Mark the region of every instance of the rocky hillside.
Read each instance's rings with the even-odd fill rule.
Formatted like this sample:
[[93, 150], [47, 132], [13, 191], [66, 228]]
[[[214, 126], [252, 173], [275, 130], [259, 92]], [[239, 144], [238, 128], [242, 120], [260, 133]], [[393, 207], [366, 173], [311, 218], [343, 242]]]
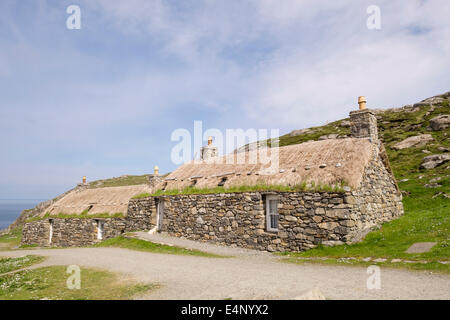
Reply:
[[[436, 198], [449, 199], [450, 152], [450, 92], [447, 93], [429, 98], [413, 105], [408, 105], [400, 108], [386, 109], [374, 109], [378, 122], [379, 135], [386, 148], [393, 171], [405, 196], [413, 196], [426, 194]], [[344, 138], [350, 135], [350, 119], [343, 119], [324, 126], [295, 130], [288, 134], [280, 137], [279, 145], [283, 146], [300, 143], [312, 140], [318, 140], [334, 138]]]
[[[395, 175], [405, 196], [420, 193], [429, 193], [429, 189], [434, 190], [434, 197], [449, 198], [448, 180], [450, 169], [450, 155], [449, 151], [450, 139], [450, 92], [426, 99], [413, 105], [407, 105], [400, 108], [384, 109], [372, 109], [377, 115], [379, 135], [385, 146]], [[350, 119], [346, 118], [321, 126], [295, 130], [279, 138], [279, 146], [284, 146], [306, 142], [328, 139], [345, 138], [350, 136]], [[237, 152], [254, 149], [260, 142], [240, 147]]]

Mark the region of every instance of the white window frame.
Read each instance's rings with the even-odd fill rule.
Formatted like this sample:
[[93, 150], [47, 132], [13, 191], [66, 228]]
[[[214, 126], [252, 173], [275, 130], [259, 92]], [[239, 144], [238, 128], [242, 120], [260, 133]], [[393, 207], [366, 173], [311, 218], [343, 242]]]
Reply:
[[[278, 232], [279, 230], [278, 225], [279, 227], [279, 216], [278, 209], [279, 197], [275, 195], [267, 195], [265, 199], [266, 204], [266, 230], [269, 232]], [[270, 201], [276, 201], [276, 203], [275, 210], [276, 210], [275, 214], [271, 213], [270, 210]], [[276, 216], [277, 218], [277, 227], [275, 228], [272, 227], [271, 218], [271, 216]]]

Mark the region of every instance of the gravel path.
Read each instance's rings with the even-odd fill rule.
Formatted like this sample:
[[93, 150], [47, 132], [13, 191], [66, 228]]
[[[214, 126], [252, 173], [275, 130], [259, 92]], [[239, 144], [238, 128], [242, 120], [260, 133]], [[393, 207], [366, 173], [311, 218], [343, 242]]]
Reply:
[[158, 233], [150, 234], [147, 232], [134, 232], [133, 235], [136, 238], [149, 241], [156, 243], [168, 245], [172, 245], [190, 249], [194, 249], [218, 255], [248, 258], [261, 257], [270, 258], [274, 256], [271, 253], [267, 252], [247, 249], [235, 246], [221, 246], [213, 244], [206, 242], [195, 241], [184, 238], [168, 236], [166, 233]]
[[[29, 254], [47, 256], [47, 260], [37, 266], [77, 264], [81, 266], [101, 268], [121, 273], [139, 281], [163, 284], [162, 288], [142, 298], [149, 299], [291, 299], [316, 286], [327, 299], [450, 299], [450, 277], [446, 275], [388, 269], [381, 269], [381, 290], [369, 290], [365, 287], [368, 276], [366, 268], [356, 267], [329, 266], [313, 264], [296, 265], [279, 262], [276, 257], [267, 253], [242, 249], [226, 248], [197, 243], [193, 244], [188, 240], [180, 239], [185, 245], [202, 246], [205, 251], [222, 254], [233, 255], [233, 258], [211, 258], [150, 253], [116, 248], [89, 248], [41, 249], [0, 252], [0, 256], [21, 256]], [[169, 243], [170, 238], [158, 238]]]

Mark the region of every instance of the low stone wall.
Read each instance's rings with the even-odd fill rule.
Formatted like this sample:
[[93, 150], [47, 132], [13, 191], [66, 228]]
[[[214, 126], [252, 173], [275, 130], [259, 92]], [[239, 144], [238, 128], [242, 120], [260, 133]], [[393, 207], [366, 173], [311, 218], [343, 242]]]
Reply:
[[358, 228], [358, 205], [354, 197], [350, 192], [342, 193], [277, 192], [269, 194], [278, 196], [279, 228], [278, 232], [266, 232], [266, 219], [264, 197], [268, 194], [257, 192], [248, 193], [234, 193], [199, 195], [182, 195], [162, 197], [164, 204], [164, 215], [161, 229], [174, 236], [182, 236], [193, 240], [208, 241], [226, 245], [235, 245], [255, 249], [273, 251], [299, 251], [309, 249], [320, 243], [329, 245], [348, 242], [352, 234], [357, 234]]
[[89, 219], [85, 218], [81, 219], [74, 218], [66, 219], [53, 219], [53, 225], [52, 244], [49, 243], [50, 229], [50, 224], [49, 219], [38, 220], [24, 224], [22, 234], [22, 244], [36, 244], [42, 246], [81, 246], [94, 244], [99, 241], [97, 238], [97, 220], [101, 220], [104, 222], [103, 233], [103, 239], [107, 239], [116, 237], [125, 232], [141, 230], [150, 230], [156, 225], [156, 207], [154, 198], [146, 198], [144, 199], [131, 199], [128, 205], [127, 216], [124, 218], [95, 218]]
[[129, 231], [146, 230], [151, 230], [156, 224], [156, 209], [155, 198], [151, 197], [150, 198], [136, 199], [131, 199], [128, 204], [127, 216], [126, 217], [127, 224], [126, 228], [127, 232]]
[[50, 223], [49, 219], [39, 220], [25, 223], [22, 234], [22, 244], [36, 244], [42, 246], [78, 246], [89, 245], [99, 241], [97, 238], [97, 220], [102, 220], [104, 224], [103, 233], [103, 239], [113, 238], [126, 231], [126, 220], [122, 218], [90, 219], [78, 219], [73, 218], [69, 219], [52, 219], [53, 230], [51, 243], [49, 243], [50, 231]]

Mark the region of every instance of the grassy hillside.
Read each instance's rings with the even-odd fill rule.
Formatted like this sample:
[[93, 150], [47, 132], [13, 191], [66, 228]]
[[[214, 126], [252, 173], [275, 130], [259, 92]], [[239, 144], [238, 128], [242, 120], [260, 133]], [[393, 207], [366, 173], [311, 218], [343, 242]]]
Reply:
[[93, 188], [112, 187], [135, 185], [137, 185], [144, 184], [148, 182], [148, 174], [144, 175], [139, 175], [141, 176], [133, 175], [125, 175], [108, 179], [98, 180], [90, 182], [89, 183], [89, 187]]
[[[427, 261], [432, 264], [434, 260], [450, 260], [450, 189], [450, 162], [428, 170], [419, 168], [425, 156], [436, 154], [443, 154], [450, 144], [450, 128], [434, 132], [428, 129], [430, 119], [442, 114], [450, 114], [449, 99], [446, 95], [443, 101], [431, 104], [421, 103], [411, 106], [397, 109], [381, 110], [375, 110], [378, 120], [379, 135], [386, 148], [393, 171], [403, 195], [405, 215], [397, 220], [384, 224], [381, 229], [370, 233], [363, 242], [358, 244], [333, 247], [322, 247], [289, 256], [294, 257], [330, 257], [334, 258], [351, 257], [380, 257]], [[349, 135], [348, 118], [319, 127], [311, 128], [310, 132], [297, 135], [288, 134], [280, 137], [280, 146], [295, 144], [311, 140], [318, 140], [320, 136], [331, 134]], [[413, 147], [400, 150], [392, 149], [395, 144], [409, 137], [416, 136], [421, 134], [431, 134], [434, 140], [422, 147]], [[418, 254], [406, 254], [405, 250], [414, 242], [438, 242], [429, 253]]]

